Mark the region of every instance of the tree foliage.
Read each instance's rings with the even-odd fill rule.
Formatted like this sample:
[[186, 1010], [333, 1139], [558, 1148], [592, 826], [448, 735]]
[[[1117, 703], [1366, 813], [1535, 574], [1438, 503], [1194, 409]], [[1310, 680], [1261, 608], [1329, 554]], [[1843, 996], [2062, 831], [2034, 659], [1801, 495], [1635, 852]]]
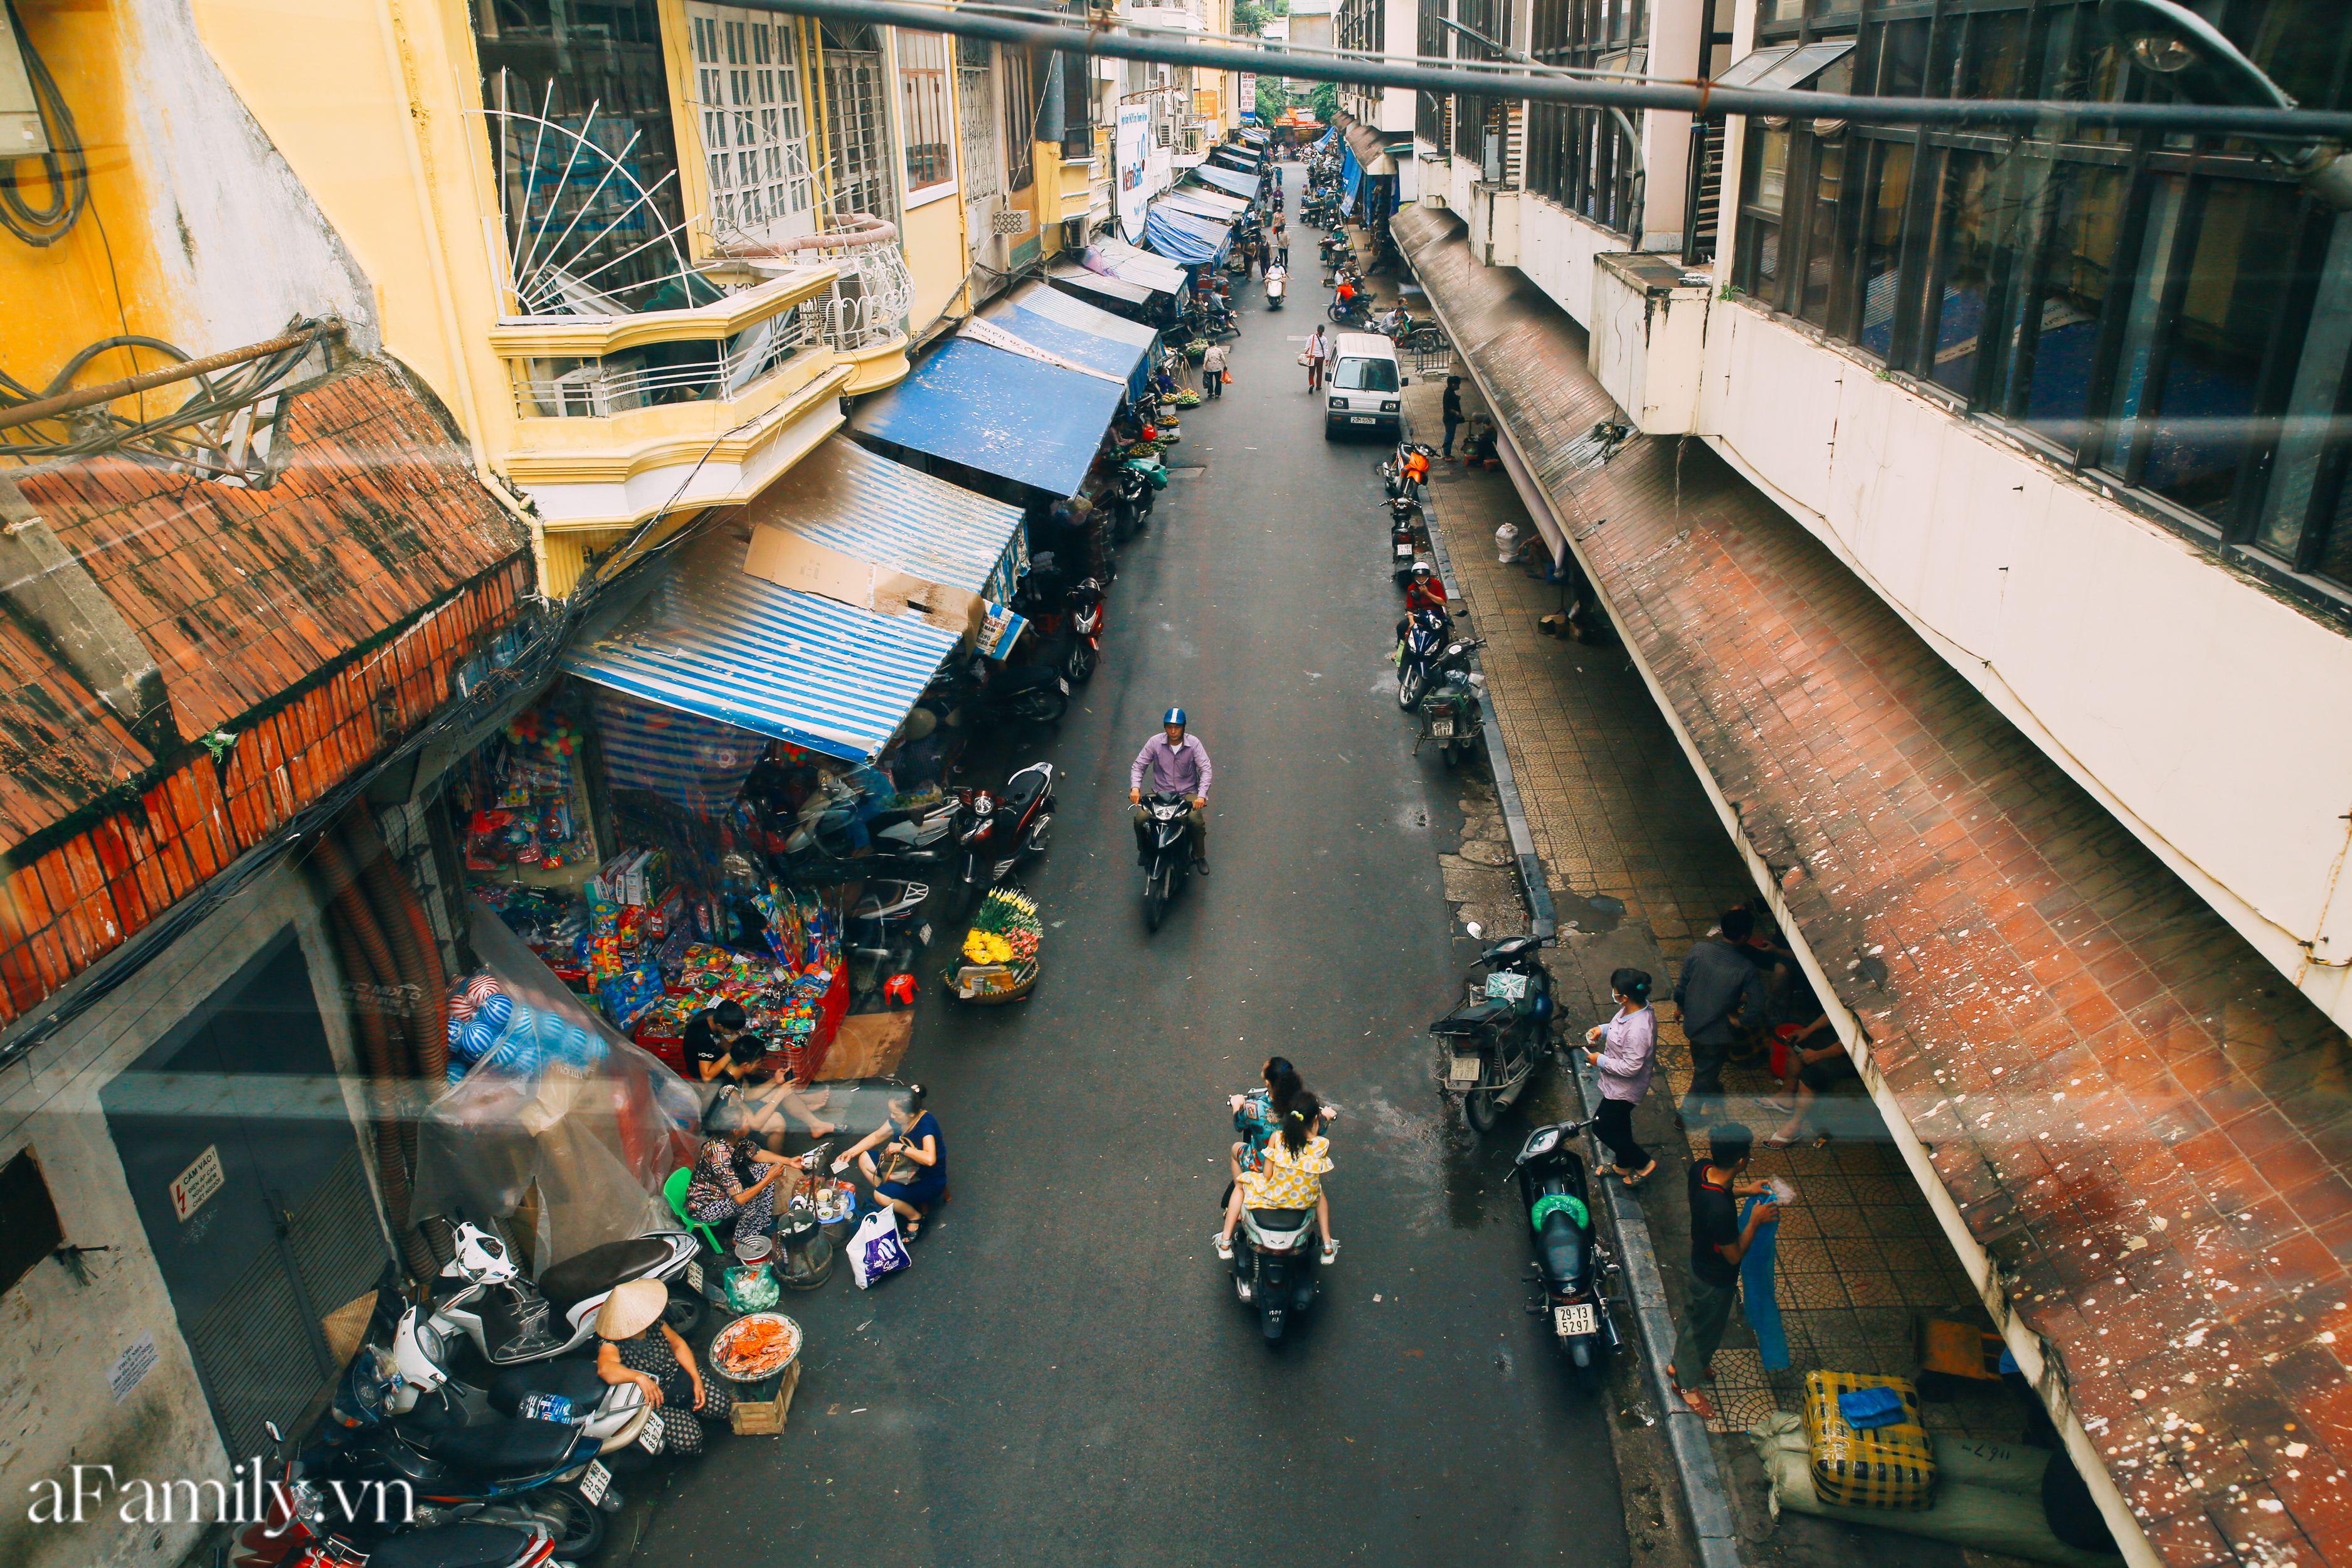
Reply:
[[1307, 96], [1307, 101], [1321, 122], [1327, 125], [1332, 123], [1339, 110], [1338, 88], [1335, 83], [1324, 82], [1317, 84]]
[[1270, 125], [1291, 106], [1291, 96], [1281, 79], [1260, 74], [1255, 79], [1255, 111], [1262, 125]]

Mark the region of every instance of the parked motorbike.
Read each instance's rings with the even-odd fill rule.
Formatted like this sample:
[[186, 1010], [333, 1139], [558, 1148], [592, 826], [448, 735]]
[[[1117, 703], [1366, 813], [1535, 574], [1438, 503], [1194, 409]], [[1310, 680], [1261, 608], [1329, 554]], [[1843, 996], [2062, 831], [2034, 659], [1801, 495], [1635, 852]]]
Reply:
[[1048, 846], [1055, 807], [1055, 770], [1051, 763], [1036, 763], [1012, 773], [1002, 793], [972, 788], [959, 792], [964, 811], [959, 840], [965, 849], [964, 884], [985, 890], [1004, 880], [1024, 858], [1043, 854]]
[[[549, 1267], [535, 1283], [523, 1278], [503, 1240], [461, 1219], [446, 1241], [450, 1257], [439, 1273], [440, 1290], [427, 1322], [438, 1335], [463, 1334], [493, 1369], [557, 1356], [589, 1341], [596, 1314], [615, 1286], [638, 1279], [662, 1279], [671, 1289], [665, 1321], [683, 1334], [698, 1326], [704, 1308], [696, 1237], [685, 1231], [662, 1231], [595, 1247]], [[429, 1242], [432, 1229], [447, 1222], [427, 1221]]]
[[971, 665], [957, 667], [935, 681], [933, 689], [942, 692], [945, 710], [982, 719], [997, 718], [1050, 723], [1058, 721], [1067, 710], [1069, 685], [1055, 665], [1006, 666], [991, 676], [982, 661], [976, 658]]
[[341, 1506], [331, 1487], [310, 1476], [275, 1421], [264, 1421], [273, 1446], [272, 1502], [265, 1516], [238, 1536], [235, 1568], [555, 1568], [556, 1535], [544, 1524], [473, 1521], [419, 1530], [388, 1517], [379, 1521], [373, 1488], [346, 1495], [364, 1501], [361, 1507]]
[[1096, 671], [1101, 657], [1105, 619], [1105, 596], [1102, 584], [1090, 577], [1073, 586], [1066, 601], [1072, 640], [1063, 665], [1063, 675], [1072, 683], [1084, 683]]
[[1448, 768], [1468, 755], [1483, 732], [1483, 694], [1486, 679], [1478, 672], [1450, 668], [1431, 685], [1417, 705], [1420, 723], [1413, 749], [1416, 754], [1422, 742], [1430, 742], [1440, 746], [1442, 761]]
[[1538, 1063], [1552, 1053], [1553, 981], [1539, 954], [1549, 939], [1520, 935], [1486, 948], [1475, 963], [1488, 973], [1465, 981], [1465, 1001], [1429, 1027], [1440, 1047], [1440, 1075], [1445, 1089], [1461, 1096], [1465, 1121], [1479, 1134], [1488, 1132], [1522, 1091]]
[[1472, 650], [1484, 646], [1486, 639], [1450, 639], [1451, 623], [1443, 611], [1419, 610], [1408, 617], [1404, 646], [1399, 667], [1399, 706], [1405, 712], [1416, 711], [1423, 696], [1451, 671], [1467, 669], [1466, 658]]
[[1327, 307], [1327, 314], [1331, 321], [1350, 330], [1362, 331], [1367, 326], [1370, 303], [1369, 295], [1360, 289], [1351, 299], [1344, 303], [1336, 300]]
[[1391, 572], [1393, 584], [1401, 590], [1409, 583], [1417, 555], [1422, 510], [1418, 502], [1408, 496], [1393, 496], [1387, 500]]
[[[859, 810], [862, 797], [856, 786], [836, 773], [819, 773], [819, 786], [802, 805], [793, 827], [786, 834], [782, 852], [788, 857], [839, 858], [853, 853], [846, 829]], [[943, 846], [952, 822], [952, 808], [943, 805], [925, 808], [885, 810], [865, 821], [874, 850], [921, 859], [937, 859], [935, 849]]]
[[1322, 1236], [1316, 1209], [1244, 1209], [1234, 1237], [1233, 1279], [1238, 1300], [1257, 1310], [1262, 1334], [1269, 1342], [1280, 1340], [1292, 1316], [1311, 1308], [1318, 1289]]
[[1115, 474], [1111, 498], [1111, 525], [1114, 542], [1121, 542], [1131, 534], [1144, 528], [1153, 508], [1156, 493], [1145, 470], [1131, 461], [1121, 465]]
[[1377, 467], [1386, 497], [1392, 501], [1401, 498], [1412, 500], [1418, 509], [1424, 500], [1421, 482], [1413, 478], [1414, 467], [1410, 460], [1416, 455], [1425, 459], [1422, 471], [1439, 458], [1438, 449], [1425, 443], [1400, 440], [1393, 454]]
[[1189, 800], [1180, 795], [1147, 794], [1140, 802], [1146, 809], [1144, 856], [1146, 874], [1144, 898], [1147, 930], [1156, 931], [1169, 905], [1191, 873], [1195, 853], [1192, 839]]
[[1513, 1163], [1520, 1200], [1529, 1215], [1532, 1260], [1527, 1278], [1535, 1288], [1527, 1309], [1531, 1315], [1549, 1314], [1556, 1342], [1580, 1370], [1622, 1347], [1620, 1332], [1608, 1310], [1602, 1286], [1619, 1268], [1594, 1224], [1587, 1166], [1572, 1142], [1591, 1122], [1557, 1122], [1533, 1129]]
[[[871, 881], [846, 921], [846, 954], [853, 962], [853, 975], [863, 966], [866, 983], [856, 987], [856, 994], [866, 998], [881, 994], [892, 977], [911, 973], [917, 953], [930, 941], [930, 928], [919, 918], [931, 890], [927, 883], [906, 880]], [[950, 800], [950, 811], [961, 814], [961, 801]]]

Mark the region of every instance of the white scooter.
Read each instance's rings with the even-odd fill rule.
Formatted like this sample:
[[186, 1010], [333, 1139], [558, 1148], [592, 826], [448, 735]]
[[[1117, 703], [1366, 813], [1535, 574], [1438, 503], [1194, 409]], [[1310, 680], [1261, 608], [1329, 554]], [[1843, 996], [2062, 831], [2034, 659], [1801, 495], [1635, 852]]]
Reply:
[[1287, 269], [1278, 264], [1267, 270], [1265, 284], [1265, 291], [1268, 310], [1283, 310], [1286, 288]]
[[1244, 1207], [1236, 1235], [1232, 1267], [1237, 1300], [1258, 1310], [1263, 1336], [1270, 1342], [1281, 1339], [1290, 1315], [1307, 1310], [1318, 1293], [1322, 1237], [1316, 1209], [1252, 1209]]
[[440, 1272], [441, 1288], [428, 1321], [441, 1337], [463, 1332], [494, 1369], [554, 1357], [590, 1341], [596, 1314], [614, 1288], [637, 1279], [660, 1279], [671, 1286], [665, 1321], [683, 1334], [698, 1325], [704, 1307], [698, 1239], [686, 1231], [662, 1231], [595, 1247], [546, 1268], [535, 1285], [523, 1278], [503, 1242], [467, 1221], [457, 1226], [453, 1256]]
[[[488, 1393], [487, 1412], [468, 1411], [468, 1417], [555, 1420], [583, 1427], [598, 1443], [598, 1455], [611, 1455], [634, 1444], [650, 1455], [662, 1451], [663, 1419], [635, 1383], [606, 1384], [590, 1359], [531, 1363], [497, 1373]], [[393, 1415], [408, 1415], [424, 1400], [439, 1397], [462, 1409], [469, 1403], [448, 1369], [448, 1342], [434, 1321], [412, 1305], [404, 1311], [393, 1334], [392, 1357], [400, 1380], [386, 1402]]]

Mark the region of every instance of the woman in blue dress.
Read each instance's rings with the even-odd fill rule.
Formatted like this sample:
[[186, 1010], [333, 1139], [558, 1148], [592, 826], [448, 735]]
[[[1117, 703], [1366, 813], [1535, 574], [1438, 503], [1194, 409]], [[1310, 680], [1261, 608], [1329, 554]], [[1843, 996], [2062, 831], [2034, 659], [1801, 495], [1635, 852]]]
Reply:
[[888, 1204], [899, 1215], [904, 1235], [909, 1241], [919, 1235], [925, 1212], [945, 1195], [947, 1185], [943, 1136], [935, 1116], [923, 1109], [926, 1091], [921, 1084], [909, 1084], [891, 1094], [886, 1124], [847, 1151], [835, 1168], [854, 1158], [878, 1201]]

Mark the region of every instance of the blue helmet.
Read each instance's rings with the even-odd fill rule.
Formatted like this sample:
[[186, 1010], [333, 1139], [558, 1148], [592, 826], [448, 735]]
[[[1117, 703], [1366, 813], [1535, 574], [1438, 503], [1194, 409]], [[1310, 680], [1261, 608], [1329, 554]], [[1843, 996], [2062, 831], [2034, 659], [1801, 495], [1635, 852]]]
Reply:
[[1185, 710], [1180, 707], [1172, 706], [1163, 714], [1162, 726], [1172, 725], [1182, 727], [1187, 724]]

